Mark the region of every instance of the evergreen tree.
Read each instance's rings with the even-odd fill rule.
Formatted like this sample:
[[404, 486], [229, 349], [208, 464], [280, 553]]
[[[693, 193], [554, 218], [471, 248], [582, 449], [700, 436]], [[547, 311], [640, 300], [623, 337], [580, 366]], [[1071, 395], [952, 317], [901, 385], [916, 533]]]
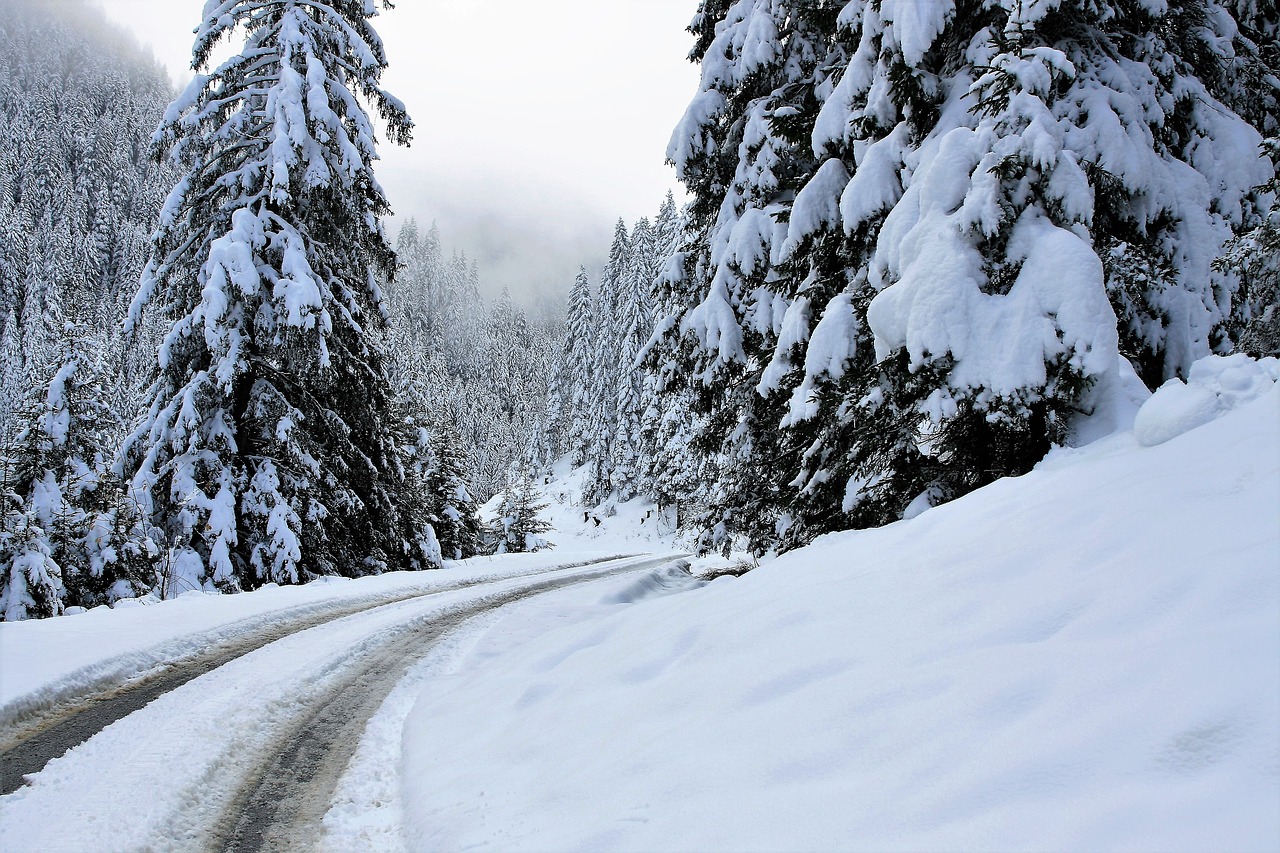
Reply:
[[694, 388], [683, 368], [676, 333], [680, 317], [697, 302], [697, 296], [689, 286], [683, 272], [687, 255], [680, 251], [684, 230], [684, 220], [677, 210], [672, 193], [668, 194], [656, 220], [658, 275], [651, 284], [655, 318], [651, 336], [642, 353], [645, 410], [642, 416], [642, 478], [645, 492], [663, 509], [670, 509], [678, 524], [682, 507], [687, 511], [700, 501], [702, 488], [715, 478], [714, 472], [707, 471], [708, 457], [693, 452], [692, 443], [705, 426], [695, 404]]
[[568, 390], [564, 396], [568, 403], [568, 410], [564, 417], [566, 424], [566, 444], [575, 466], [583, 464], [587, 457], [588, 438], [590, 433], [591, 389], [595, 365], [593, 357], [597, 336], [604, 334], [595, 323], [595, 310], [586, 269], [581, 267], [569, 296], [564, 347], [562, 353], [566, 373]]
[[564, 353], [560, 352], [554, 359], [549, 377], [545, 412], [538, 423], [532, 455], [532, 468], [537, 471], [549, 471], [557, 460], [566, 453], [565, 434], [569, 413], [567, 397], [572, 391], [568, 378], [569, 371], [565, 363]]
[[18, 417], [25, 426], [15, 433], [11, 425], [0, 450], [0, 533], [0, 621], [14, 621], [58, 615], [63, 612], [65, 590], [62, 579], [62, 569], [51, 553], [49, 532], [40, 520], [50, 523], [56, 518], [57, 501], [49, 499], [49, 492], [57, 489], [56, 481], [41, 465], [47, 442], [41, 432], [43, 406], [33, 391], [19, 407]]
[[152, 389], [148, 416], [126, 447], [127, 464], [145, 511], [171, 544], [169, 560], [181, 576], [203, 586], [246, 588], [270, 581], [295, 582], [325, 574], [358, 575], [406, 566], [418, 548], [414, 507], [406, 505], [382, 342], [384, 308], [374, 274], [392, 279], [396, 258], [378, 223], [388, 205], [372, 173], [375, 134], [359, 98], [377, 108], [393, 142], [407, 144], [412, 126], [401, 105], [378, 85], [387, 59], [370, 21], [386, 3], [356, 1], [228, 0], [208, 7], [193, 47], [193, 68], [204, 69], [217, 42], [243, 32], [246, 42], [237, 56], [195, 78], [169, 109], [155, 139], [157, 156], [169, 148], [183, 175], [164, 206], [149, 263], [129, 318], [135, 327], [145, 305], [156, 305], [174, 322], [159, 351], [159, 375]]
[[541, 550], [553, 546], [541, 534], [550, 529], [550, 524], [538, 516], [548, 505], [541, 500], [534, 486], [531, 473], [527, 469], [512, 481], [504, 495], [495, 529], [498, 538], [497, 553], [521, 553]]
[[[1261, 212], [1251, 227], [1241, 233], [1228, 244], [1226, 252], [1215, 264], [1219, 271], [1235, 274], [1240, 283], [1237, 301], [1239, 308], [1233, 315], [1232, 334], [1240, 350], [1256, 357], [1280, 356], [1280, 169], [1276, 175], [1258, 189], [1271, 196], [1270, 208]], [[1273, 136], [1264, 142], [1264, 148], [1274, 167], [1280, 164], [1280, 137]]]
[[597, 504], [607, 499], [612, 490], [611, 475], [612, 451], [617, 423], [617, 370], [621, 354], [619, 348], [619, 309], [622, 287], [630, 253], [630, 239], [625, 222], [619, 218], [607, 263], [603, 272], [594, 304], [591, 378], [587, 399], [589, 418], [587, 425], [585, 458], [590, 468], [584, 487], [583, 502], [587, 505]]
[[427, 476], [428, 507], [443, 554], [448, 559], [464, 559], [480, 553], [482, 545], [481, 524], [476, 504], [471, 495], [466, 481], [465, 460], [455, 432], [449, 424], [445, 423], [437, 426], [432, 432], [431, 445], [434, 451], [433, 464]]
[[1108, 2], [798, 3], [742, 0], [703, 3], [692, 27], [704, 83], [672, 140], [670, 155], [692, 194], [687, 239], [662, 285], [678, 317], [662, 323], [649, 362], [668, 397], [686, 394], [706, 420], [693, 443], [702, 463], [716, 469], [703, 524], [725, 535], [735, 526], [756, 544], [793, 546], [829, 529], [883, 523], [1033, 465], [1117, 375], [1117, 351], [1129, 357], [1152, 385], [1186, 370], [1194, 359], [1224, 347], [1240, 297], [1237, 280], [1209, 264], [1234, 227], [1258, 215], [1255, 186], [1274, 172], [1252, 149], [1273, 113], [1241, 106], [1243, 119], [1215, 98], [1244, 78], [1260, 81], [1267, 104], [1278, 89], [1259, 61], [1268, 25], [1250, 3], [1235, 4], [1239, 28], [1225, 7], [1208, 0], [1172, 7]]
[[0, 523], [0, 603], [0, 621], [15, 621], [59, 615], [64, 611], [61, 569], [52, 557], [45, 532], [33, 524], [32, 516], [25, 511], [18, 496], [7, 490], [0, 495], [7, 502]]
[[741, 0], [735, 3], [703, 2], [691, 28], [697, 40], [690, 58], [702, 65], [701, 88], [672, 137], [668, 155], [691, 194], [685, 240], [663, 278], [664, 299], [676, 315], [659, 326], [653, 366], [663, 377], [663, 393], [681, 401], [696, 418], [697, 428], [689, 447], [704, 475], [703, 486], [686, 500], [699, 507], [697, 523], [721, 539], [737, 531], [754, 544], [770, 540], [792, 493], [783, 487], [789, 477], [778, 424], [786, 410], [764, 373], [778, 347], [790, 301], [814, 284], [777, 269], [790, 203], [816, 164], [803, 130], [818, 108], [818, 94], [829, 88], [833, 51], [839, 58], [832, 31], [838, 5], [777, 0]]
[[21, 332], [14, 309], [10, 308], [0, 331], [0, 430], [12, 423], [12, 417], [20, 402], [20, 392], [25, 384], [25, 373], [22, 355]]
[[[402, 229], [397, 241], [401, 265], [396, 280], [383, 282], [390, 316], [390, 371], [396, 388], [412, 387], [419, 401], [433, 440], [450, 434], [468, 501], [474, 496], [486, 500], [506, 486], [513, 463], [533, 460], [546, 439], [543, 424], [559, 321], [554, 317], [533, 318], [506, 293], [491, 303], [480, 296], [477, 268], [462, 254], [445, 257], [437, 228], [423, 232], [412, 219]], [[447, 556], [451, 553], [438, 522], [435, 526]], [[472, 544], [462, 546], [470, 554]]]
[[[0, 317], [6, 317], [3, 346], [19, 348], [21, 364], [6, 355], [3, 380], [10, 410], [26, 390], [43, 385], [65, 334], [65, 319], [92, 335], [113, 378], [106, 400], [116, 414], [110, 428], [118, 430], [134, 418], [146, 378], [141, 358], [127, 350], [118, 330], [146, 259], [146, 241], [173, 176], [143, 155], [172, 92], [165, 70], [122, 31], [107, 23], [99, 10], [79, 0], [50, 4], [33, 0], [6, 0], [0, 43], [0, 173]], [[154, 341], [155, 328], [140, 329], [148, 343]], [[118, 444], [120, 434], [105, 437], [107, 444]], [[4, 400], [0, 400], [0, 424], [6, 416]]]
[[647, 219], [642, 218], [633, 226], [626, 267], [621, 278], [617, 302], [616, 417], [610, 464], [610, 483], [618, 501], [627, 501], [640, 493], [644, 468], [641, 457], [643, 451], [642, 422], [646, 406], [644, 374], [635, 364], [652, 332], [652, 283], [656, 275], [656, 236]]
[[[67, 331], [62, 339], [73, 343], [59, 344], [57, 369], [42, 393], [32, 393], [24, 410], [22, 429], [3, 450], [10, 501], [5, 523], [10, 539], [0, 554], [0, 584], [14, 582], [17, 563], [27, 565], [27, 580], [19, 585], [28, 591], [56, 589], [60, 600], [53, 612], [59, 612], [64, 604], [90, 606], [145, 591], [150, 579], [145, 568], [133, 575], [122, 574], [115, 555], [123, 541], [92, 535], [99, 516], [110, 511], [117, 495], [103, 479], [111, 451], [101, 443], [112, 417], [101, 386], [101, 369], [96, 346], [85, 329]], [[24, 612], [50, 616], [48, 603], [29, 602]], [[42, 571], [48, 575], [45, 581], [36, 581]]]

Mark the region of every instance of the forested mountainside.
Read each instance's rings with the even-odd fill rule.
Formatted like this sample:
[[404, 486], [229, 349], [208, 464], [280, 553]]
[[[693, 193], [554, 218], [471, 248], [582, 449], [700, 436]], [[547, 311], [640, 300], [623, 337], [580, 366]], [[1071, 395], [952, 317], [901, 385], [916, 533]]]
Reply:
[[549, 371], [564, 328], [559, 312], [525, 311], [504, 288], [496, 302], [482, 299], [477, 271], [463, 254], [446, 256], [437, 226], [423, 231], [412, 218], [400, 229], [396, 245], [400, 266], [395, 282], [384, 285], [391, 314], [390, 345], [393, 379], [401, 394], [412, 396], [443, 432], [440, 437], [463, 461], [466, 483], [481, 504], [506, 487], [527, 459], [530, 443], [539, 430], [547, 403]]
[[145, 345], [126, 345], [120, 321], [135, 293], [162, 202], [174, 180], [173, 171], [149, 157], [150, 139], [174, 93], [165, 71], [125, 34], [94, 15], [77, 15], [69, 6], [24, 0], [0, 1], [0, 255], [0, 435], [12, 436], [17, 427], [13, 414], [29, 402], [26, 392], [48, 385], [53, 365], [63, 363], [72, 347], [93, 364], [88, 369], [114, 377], [104, 390], [110, 418], [99, 425], [105, 443], [116, 442], [138, 404], [156, 341], [154, 324], [139, 330]]

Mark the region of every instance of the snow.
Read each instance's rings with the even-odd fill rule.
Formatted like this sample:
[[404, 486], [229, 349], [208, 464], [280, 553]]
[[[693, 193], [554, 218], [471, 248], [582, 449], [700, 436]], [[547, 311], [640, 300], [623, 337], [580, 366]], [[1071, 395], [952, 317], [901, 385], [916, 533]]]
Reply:
[[884, 21], [891, 24], [892, 36], [900, 47], [903, 60], [908, 67], [918, 67], [938, 35], [942, 33], [947, 21], [955, 12], [953, 0], [881, 0], [880, 15]]
[[789, 257], [796, 247], [816, 233], [829, 229], [840, 222], [840, 196], [850, 181], [850, 177], [842, 161], [834, 158], [824, 163], [798, 194], [793, 204], [786, 239], [780, 251], [783, 258]]
[[[296, 633], [235, 660], [156, 699], [150, 705], [114, 723], [34, 776], [30, 785], [0, 799], [0, 846], [7, 850], [99, 850], [105, 838], [112, 849], [207, 850], [206, 828], [220, 816], [232, 792], [220, 785], [250, 771], [271, 742], [326, 689], [328, 679], [352, 654], [374, 647], [428, 616], [446, 616], [489, 596], [528, 584], [511, 578], [480, 590], [461, 590], [390, 604]], [[127, 804], [146, 807], [122, 807], [121, 791], [129, 791]]]
[[1176, 378], [1168, 380], [1137, 412], [1133, 426], [1135, 437], [1140, 444], [1148, 447], [1158, 445], [1212, 421], [1225, 412], [1269, 392], [1280, 379], [1280, 360], [1269, 358], [1256, 361], [1242, 354], [1226, 357], [1211, 356], [1194, 364], [1186, 382]]
[[609, 578], [568, 594], [557, 593], [520, 602], [468, 622], [462, 629], [444, 637], [393, 692], [370, 721], [360, 745], [336, 791], [333, 805], [324, 820], [325, 832], [318, 849], [324, 853], [347, 853], [354, 850], [405, 851], [403, 829], [405, 805], [401, 774], [404, 724], [416, 703], [418, 694], [431, 682], [448, 682], [479, 657], [494, 660], [543, 634], [549, 625], [580, 624], [636, 602], [680, 592], [702, 584], [675, 564], [635, 578]]
[[[827, 536], [735, 580], [729, 578], [605, 614], [513, 638], [496, 628], [476, 644], [448, 678], [428, 680], [406, 723], [402, 797], [408, 849], [580, 849], [603, 850], [865, 849], [884, 850], [1044, 849], [1275, 850], [1280, 843], [1280, 471], [1279, 392], [1272, 386], [1205, 425], [1148, 448], [1127, 431], [1083, 447], [1057, 450], [1037, 469], [885, 528]], [[1241, 367], [1209, 363], [1216, 387], [1242, 388]]]
[[[982, 254], [973, 241], [974, 226], [987, 221], [982, 208], [995, 208], [995, 196], [983, 190], [991, 180], [992, 153], [1003, 143], [989, 124], [977, 130], [961, 126], [924, 145], [912, 184], [884, 221], [871, 270], [872, 282], [882, 289], [866, 311], [880, 361], [901, 347], [908, 352], [913, 370], [948, 352], [956, 361], [947, 381], [952, 389], [987, 389], [998, 395], [1014, 395], [1023, 389], [1041, 389], [1047, 381], [1046, 365], [1064, 358], [1085, 376], [1096, 376], [1115, 368], [1118, 346], [1115, 317], [1105, 289], [1102, 264], [1089, 242], [1076, 231], [1058, 226], [1035, 205], [1023, 210], [1011, 231], [1007, 255], [1020, 269], [1007, 295], [986, 293]], [[989, 206], [975, 201], [990, 196]]]
[[836, 381], [842, 377], [848, 364], [854, 356], [858, 325], [850, 292], [842, 292], [834, 297], [825, 308], [822, 317], [814, 328], [811, 341], [805, 355], [805, 377], [792, 395], [789, 414], [784, 418], [783, 426], [792, 425], [812, 418], [817, 415], [816, 382], [824, 375]]
[[[580, 505], [590, 480], [590, 465], [574, 469], [567, 457], [555, 464], [549, 482], [538, 487], [537, 491], [547, 506], [538, 516], [551, 524], [551, 531], [546, 535], [564, 562], [581, 553], [633, 554], [679, 550], [672, 520], [649, 500], [639, 497], [623, 502], [607, 501], [595, 507], [584, 507]], [[487, 524], [496, 520], [504, 495], [500, 493], [479, 509], [480, 516]]]
[[[325, 818], [320, 850], [529, 849], [656, 850], [818, 849], [931, 850], [1050, 849], [1273, 850], [1280, 846], [1280, 433], [1280, 362], [1235, 356], [1198, 361], [1186, 378], [1142, 402], [1122, 361], [1094, 399], [1093, 431], [1133, 418], [1136, 427], [1053, 452], [1033, 471], [936, 507], [926, 492], [906, 520], [884, 528], [831, 535], [736, 578], [699, 579], [676, 566], [567, 588], [495, 610], [447, 635], [396, 687], [370, 721]], [[235, 778], [302, 708], [343, 654], [411, 619], [469, 600], [465, 589], [370, 611], [272, 643], [168, 694], [48, 766], [27, 789], [0, 799], [0, 838], [7, 849], [89, 849], [109, 838], [116, 849], [194, 849], [224, 801], [212, 778]], [[132, 599], [72, 616], [0, 625], [0, 719], [9, 720], [103, 678], [128, 676], [295, 615], [483, 578], [510, 585], [529, 573], [604, 554], [673, 549], [669, 518], [641, 500], [583, 510], [575, 506], [586, 472], [560, 465], [542, 490], [557, 550], [453, 564], [445, 571], [319, 582], [226, 597], [193, 591], [168, 602]], [[1147, 447], [1141, 424], [1186, 425], [1176, 400], [1188, 391], [1215, 400], [1211, 417]], [[147, 809], [119, 808], [125, 788]]]
[[1083, 446], [1117, 433], [1132, 430], [1137, 413], [1152, 395], [1137, 374], [1132, 364], [1124, 356], [1117, 356], [1117, 370], [1102, 373], [1086, 398], [1081, 412], [1071, 421], [1069, 443], [1073, 446]]
[[264, 626], [289, 613], [313, 612], [361, 598], [370, 600], [419, 590], [428, 592], [459, 581], [513, 577], [559, 565], [613, 555], [598, 548], [580, 550], [571, 555], [546, 553], [475, 559], [448, 563], [448, 570], [418, 573], [398, 572], [355, 580], [333, 577], [300, 586], [279, 587], [271, 583], [257, 592], [235, 595], [190, 591], [170, 600], [123, 599], [110, 608], [104, 606], [61, 618], [0, 623], [0, 720], [9, 721], [29, 710], [56, 701], [92, 682], [117, 679], [147, 672], [165, 662], [201, 651], [210, 642]]
[[840, 202], [840, 210], [846, 232], [851, 234], [861, 225], [882, 211], [892, 208], [902, 196], [903, 189], [898, 174], [908, 149], [909, 126], [900, 122], [890, 134], [866, 147], [859, 157], [858, 167], [843, 191]]

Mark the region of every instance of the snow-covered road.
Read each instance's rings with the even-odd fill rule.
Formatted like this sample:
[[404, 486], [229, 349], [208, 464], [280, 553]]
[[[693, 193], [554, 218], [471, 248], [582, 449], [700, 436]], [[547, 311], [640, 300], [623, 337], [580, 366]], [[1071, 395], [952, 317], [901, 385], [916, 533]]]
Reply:
[[[113, 656], [77, 670], [41, 690], [35, 690], [0, 707], [0, 794], [10, 794], [22, 785], [24, 776], [39, 771], [51, 760], [67, 752], [113, 722], [149, 704], [153, 699], [241, 656], [287, 636], [359, 612], [402, 601], [492, 583], [496, 577], [487, 575], [439, 581], [427, 574], [422, 582], [351, 596], [340, 595], [314, 603], [273, 610], [204, 631], [194, 631], [147, 650], [147, 654]], [[570, 569], [610, 561], [607, 557], [556, 566], [551, 570]], [[516, 570], [508, 578], [548, 573], [548, 567]]]
[[[434, 582], [432, 589], [403, 588], [267, 613], [172, 643], [150, 657], [172, 659], [135, 683], [126, 676], [109, 682], [67, 678], [52, 691], [60, 700], [13, 700], [2, 711], [23, 726], [24, 742], [6, 734], [5, 766], [40, 734], [54, 736], [28, 764], [75, 747], [28, 778], [29, 784], [0, 799], [0, 847], [8, 851], [99, 849], [106, 838], [111, 849], [300, 849], [314, 847], [338, 783], [364, 735], [366, 724], [417, 661], [462, 624], [530, 596], [599, 579], [653, 571], [673, 559], [649, 555], [527, 571], [506, 577]], [[88, 727], [76, 721], [97, 713], [102, 718]], [[84, 700], [91, 691], [106, 692], [104, 700]]]

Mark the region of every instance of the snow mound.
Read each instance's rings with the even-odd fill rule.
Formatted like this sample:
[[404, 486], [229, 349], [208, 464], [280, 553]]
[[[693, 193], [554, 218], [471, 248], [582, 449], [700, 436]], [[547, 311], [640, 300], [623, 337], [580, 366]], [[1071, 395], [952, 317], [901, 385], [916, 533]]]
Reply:
[[1123, 356], [1117, 356], [1117, 371], [1100, 375], [1086, 402], [1087, 412], [1076, 417], [1071, 426], [1070, 446], [1080, 447], [1121, 432], [1131, 430], [1138, 412], [1152, 395], [1137, 374], [1131, 363]]
[[1213, 421], [1224, 414], [1267, 393], [1280, 381], [1280, 361], [1273, 357], [1256, 360], [1244, 354], [1237, 354], [1226, 357], [1210, 356], [1194, 363], [1185, 382], [1176, 378], [1168, 380], [1141, 408], [1134, 419], [1134, 435], [1140, 445], [1151, 447], [1164, 443], [1177, 436]]
[[690, 563], [685, 560], [678, 560], [647, 573], [620, 589], [609, 593], [600, 600], [600, 604], [630, 604], [689, 590], [701, 586], [705, 583], [692, 575], [690, 571]]

